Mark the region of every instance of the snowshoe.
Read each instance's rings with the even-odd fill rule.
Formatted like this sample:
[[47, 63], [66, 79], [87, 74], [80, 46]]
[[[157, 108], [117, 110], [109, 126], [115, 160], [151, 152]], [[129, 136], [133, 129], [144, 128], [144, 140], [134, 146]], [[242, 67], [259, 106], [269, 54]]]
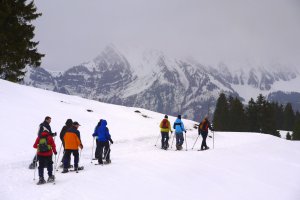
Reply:
[[47, 182], [50, 183], [55, 181], [55, 176], [53, 175], [51, 176], [49, 176]]
[[32, 163], [29, 165], [29, 169], [35, 169], [35, 168], [37, 165], [37, 163], [33, 163], [35, 162]]
[[42, 177], [40, 177], [38, 183], [37, 181], [37, 185], [45, 184], [46, 182], [44, 178]]
[[70, 171], [67, 169], [65, 167], [61, 173], [68, 173]]

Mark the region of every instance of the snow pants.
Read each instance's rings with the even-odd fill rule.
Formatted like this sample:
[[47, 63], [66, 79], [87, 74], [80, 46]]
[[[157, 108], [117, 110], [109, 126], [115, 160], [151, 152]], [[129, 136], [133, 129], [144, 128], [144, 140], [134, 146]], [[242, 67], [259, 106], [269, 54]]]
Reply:
[[169, 133], [167, 132], [161, 132], [162, 139], [161, 140], [161, 145], [162, 143], [161, 148], [168, 148], [169, 146], [168, 142], [169, 140]]
[[63, 161], [64, 165], [64, 169], [67, 169], [68, 168], [70, 164], [71, 154], [73, 154], [74, 158], [74, 169], [78, 168], [79, 157], [79, 153], [78, 150], [73, 150], [65, 149], [64, 155], [64, 159]]
[[97, 139], [97, 145], [99, 150], [98, 151], [98, 156], [97, 154], [98, 159], [98, 163], [101, 164], [103, 164], [102, 155], [103, 157], [103, 147], [104, 149], [104, 160], [105, 158], [107, 162], [108, 161], [110, 160], [110, 153], [111, 149], [110, 151], [109, 141], [98, 141]]
[[202, 137], [201, 150], [209, 148], [208, 147], [206, 143], [206, 141], [208, 134], [208, 132], [204, 131], [202, 131], [201, 134]]
[[39, 177], [41, 178], [43, 177], [44, 179], [44, 168], [47, 167], [48, 175], [51, 176], [52, 176], [53, 169], [53, 165], [52, 156], [39, 156], [38, 154], [37, 158], [39, 163], [38, 169], [39, 173]]
[[175, 133], [176, 135], [176, 146], [182, 146], [184, 142], [184, 139], [183, 132], [179, 132], [181, 133]]

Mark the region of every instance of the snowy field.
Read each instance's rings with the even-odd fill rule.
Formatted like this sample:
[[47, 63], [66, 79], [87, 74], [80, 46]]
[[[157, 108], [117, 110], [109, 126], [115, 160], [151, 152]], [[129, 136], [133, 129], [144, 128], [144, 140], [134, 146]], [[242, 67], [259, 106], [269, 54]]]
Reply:
[[[131, 108], [107, 104], [20, 85], [0, 80], [0, 161], [0, 200], [10, 200], [55, 199], [59, 200], [68, 199], [72, 200], [113, 199], [117, 200], [121, 199], [136, 200], [146, 199], [157, 200], [163, 199], [212, 200], [300, 200], [300, 142], [295, 142], [256, 133], [235, 133], [215, 132], [215, 148], [207, 151], [197, 151], [201, 145], [199, 140], [194, 151], [191, 148], [197, 136], [197, 132], [193, 127], [195, 122], [188, 120], [182, 120], [188, 129], [187, 136], [188, 151], [181, 151], [176, 151], [172, 149], [165, 151], [154, 145], [159, 134], [159, 123], [165, 115], [137, 108]], [[52, 119], [51, 126], [53, 131], [59, 133], [66, 120], [70, 118], [81, 123], [80, 130], [84, 148], [82, 152], [80, 163], [86, 169], [77, 173], [61, 174], [61, 168], [56, 174], [56, 185], [48, 184], [37, 186], [33, 180], [34, 170], [27, 169], [36, 151], [32, 147], [36, 138], [38, 126], [48, 114]], [[93, 141], [92, 134], [95, 126], [101, 117], [106, 119], [114, 142], [111, 155], [112, 165], [98, 166], [91, 163]], [[62, 143], [56, 138], [57, 151]], [[212, 149], [212, 139], [208, 137], [208, 144]], [[174, 123], [175, 117], [169, 117], [170, 121]], [[88, 108], [94, 112], [87, 112]], [[133, 112], [138, 110], [142, 113]]]

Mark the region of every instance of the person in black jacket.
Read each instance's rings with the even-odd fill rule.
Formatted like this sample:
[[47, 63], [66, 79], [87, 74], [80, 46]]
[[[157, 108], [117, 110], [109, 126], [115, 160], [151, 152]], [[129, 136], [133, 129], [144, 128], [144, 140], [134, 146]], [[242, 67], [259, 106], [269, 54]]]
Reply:
[[[38, 136], [39, 137], [41, 137], [41, 133], [45, 130], [47, 130], [49, 132], [50, 136], [55, 137], [57, 135], [56, 132], [54, 134], [51, 130], [50, 124], [51, 122], [51, 117], [47, 116], [46, 116], [43, 122], [39, 125]], [[36, 165], [36, 161], [37, 161], [36, 155], [35, 155], [32, 162], [29, 166], [29, 169], [34, 169]]]
[[[60, 139], [61, 139], [64, 150], [65, 153], [65, 147], [64, 140], [64, 138], [63, 140], [65, 134], [67, 131], [67, 130], [71, 128], [73, 123], [72, 119], [67, 119], [67, 120], [60, 133]], [[64, 152], [63, 155], [61, 162], [62, 163], [61, 167], [63, 167], [63, 165], [65, 157], [65, 154]], [[70, 163], [69, 162], [69, 167], [71, 167]]]
[[210, 122], [208, 121], [208, 117], [206, 116], [203, 121], [199, 124], [198, 128], [198, 132], [199, 136], [201, 133], [202, 139], [201, 150], [205, 150], [209, 149], [209, 148], [206, 143], [206, 141], [208, 134], [208, 129], [212, 130], [210, 131], [214, 131], [214, 130], [211, 126]]

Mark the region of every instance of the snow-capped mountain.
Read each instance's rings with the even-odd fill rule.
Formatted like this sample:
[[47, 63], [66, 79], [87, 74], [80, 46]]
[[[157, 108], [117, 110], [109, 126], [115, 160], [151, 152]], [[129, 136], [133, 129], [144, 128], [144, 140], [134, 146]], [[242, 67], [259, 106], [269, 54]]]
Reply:
[[173, 58], [166, 55], [162, 52], [154, 50], [134, 52], [130, 51], [126, 51], [122, 52], [114, 46], [110, 45], [103, 50], [103, 52], [92, 61], [75, 66], [63, 72], [54, 74], [42, 68], [34, 69], [30, 69], [24, 80], [24, 84], [68, 94], [76, 95], [87, 98], [115, 104], [138, 107], [173, 115], [180, 113], [189, 119], [199, 120], [206, 114], [214, 109], [215, 102], [218, 96], [221, 91], [236, 96], [238, 96], [246, 102], [252, 97], [256, 98], [260, 92], [265, 95], [273, 94], [271, 99], [276, 100], [276, 91], [291, 92], [300, 92], [300, 88], [289, 86], [293, 81], [295, 85], [300, 85], [300, 77], [298, 71], [277, 66], [273, 69], [266, 69], [261, 67], [231, 71], [223, 63], [216, 67], [205, 66], [194, 59], [190, 59]]

